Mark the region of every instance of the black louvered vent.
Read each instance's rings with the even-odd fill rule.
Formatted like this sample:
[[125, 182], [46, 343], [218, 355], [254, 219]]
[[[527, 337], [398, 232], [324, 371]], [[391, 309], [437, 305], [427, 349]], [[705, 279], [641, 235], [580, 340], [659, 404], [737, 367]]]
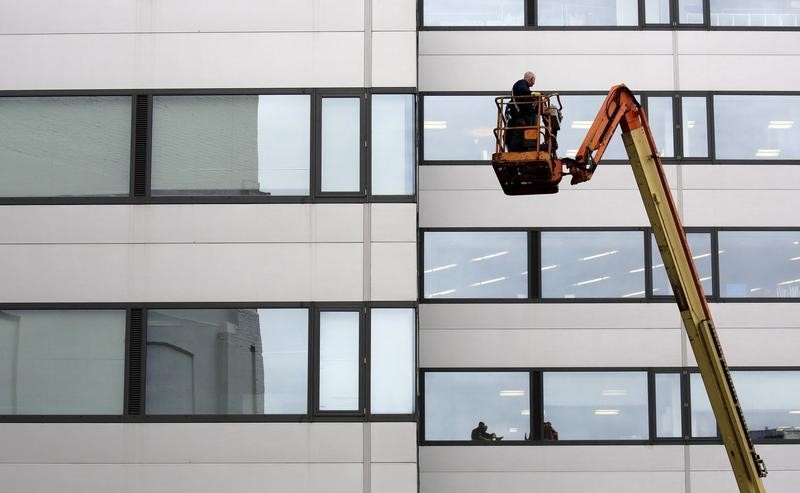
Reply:
[[143, 350], [143, 309], [135, 308], [130, 311], [129, 337], [128, 354], [128, 376], [127, 415], [138, 416], [143, 414]]
[[148, 156], [148, 133], [150, 117], [150, 97], [146, 95], [136, 95], [134, 103], [135, 107], [134, 152], [134, 197], [146, 197], [147, 168]]

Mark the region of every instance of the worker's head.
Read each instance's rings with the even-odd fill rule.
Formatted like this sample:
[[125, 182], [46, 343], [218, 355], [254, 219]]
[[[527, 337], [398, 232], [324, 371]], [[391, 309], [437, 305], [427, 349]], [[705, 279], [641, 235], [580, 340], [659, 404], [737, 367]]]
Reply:
[[484, 432], [487, 428], [487, 427], [484, 422], [480, 421], [478, 425], [479, 430], [484, 430]]
[[536, 77], [534, 73], [530, 71], [524, 73], [523, 79], [525, 80], [529, 87], [533, 86], [535, 83]]

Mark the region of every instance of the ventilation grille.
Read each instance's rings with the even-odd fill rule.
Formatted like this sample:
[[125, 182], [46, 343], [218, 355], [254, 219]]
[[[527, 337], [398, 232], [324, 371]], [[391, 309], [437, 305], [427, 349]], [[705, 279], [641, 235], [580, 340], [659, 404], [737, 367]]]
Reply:
[[127, 406], [127, 415], [138, 416], [143, 414], [143, 362], [142, 353], [143, 343], [143, 327], [144, 321], [143, 310], [139, 308], [133, 308], [130, 313], [129, 339], [128, 350], [128, 381]]
[[134, 103], [135, 110], [134, 129], [134, 197], [142, 197], [146, 196], [146, 192], [148, 151], [148, 134], [150, 115], [150, 98], [146, 95], [136, 95]]

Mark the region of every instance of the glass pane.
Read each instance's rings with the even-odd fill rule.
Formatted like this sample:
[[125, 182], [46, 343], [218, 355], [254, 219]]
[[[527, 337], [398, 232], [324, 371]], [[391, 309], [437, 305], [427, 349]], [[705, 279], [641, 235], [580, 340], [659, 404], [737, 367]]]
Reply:
[[414, 95], [373, 95], [371, 103], [372, 108], [371, 159], [371, 194], [376, 195], [412, 195], [415, 190], [415, 168], [416, 156], [414, 114]]
[[703, 1], [701, 0], [678, 0], [679, 10], [679, 23], [684, 24], [704, 24]]
[[319, 411], [359, 410], [359, 312], [320, 312], [320, 340]]
[[244, 95], [240, 96], [154, 96], [153, 101], [152, 194], [157, 195], [309, 195], [310, 133], [310, 97], [306, 95]]
[[750, 298], [764, 297], [791, 298], [800, 297], [800, 231], [720, 231], [718, 235], [719, 241], [719, 261], [721, 296], [725, 297]]
[[[567, 157], [574, 158], [580, 145], [586, 136], [606, 96], [602, 95], [562, 95], [563, 113], [564, 118], [561, 124], [561, 129], [558, 134], [559, 153], [563, 153]], [[614, 159], [627, 160], [627, 156], [621, 136], [621, 131], [618, 127], [601, 159]]]
[[[464, 441], [472, 440], [490, 442], [498, 440], [509, 441], [527, 440], [530, 434], [530, 403], [529, 374], [525, 372], [427, 372], [425, 376], [425, 439], [431, 441], [453, 440]], [[485, 424], [485, 430], [480, 424]]]
[[424, 284], [425, 298], [526, 298], [528, 294], [527, 232], [426, 232], [424, 238]]
[[663, 158], [671, 158], [675, 156], [674, 151], [674, 131], [672, 97], [647, 97], [647, 116], [659, 154]]
[[524, 26], [524, 0], [423, 0], [423, 25], [428, 26]]
[[759, 160], [800, 159], [800, 127], [796, 123], [800, 118], [800, 96], [724, 95], [714, 97], [715, 146], [717, 159], [742, 159]]
[[766, 26], [791, 27], [800, 26], [800, 4], [795, 0], [710, 0], [711, 26]]
[[682, 97], [682, 124], [683, 157], [708, 157], [708, 129], [706, 99], [705, 97]]
[[128, 97], [0, 97], [0, 197], [129, 196], [132, 99]]
[[543, 298], [644, 298], [644, 257], [642, 235], [641, 231], [587, 231], [583, 232], [541, 232], [541, 280]]
[[645, 0], [645, 12], [646, 18], [645, 22], [648, 24], [670, 24], [670, 0]]
[[321, 191], [326, 192], [357, 192], [361, 190], [360, 179], [360, 152], [361, 146], [360, 123], [360, 98], [322, 98], [322, 105], [321, 172], [322, 176]]
[[209, 414], [214, 415], [247, 414], [303, 414], [307, 412], [308, 340], [308, 313], [306, 309], [188, 309], [184, 310], [149, 310], [147, 324], [146, 414]]
[[548, 439], [573, 440], [644, 440], [648, 438], [648, 413], [647, 376], [645, 372], [544, 372], [543, 377], [544, 419], [546, 428], [551, 428], [556, 433]]
[[674, 373], [669, 374], [655, 374], [656, 396], [656, 433], [658, 438], [681, 438], [682, 432], [680, 374]]
[[699, 373], [694, 373], [690, 375], [690, 392], [692, 437], [717, 437], [716, 423], [706, 391]]
[[123, 310], [3, 310], [0, 313], [0, 415], [120, 415], [123, 411], [124, 390], [126, 314]]
[[732, 375], [741, 406], [743, 410], [751, 438], [758, 439], [800, 439], [800, 371], [733, 371]]
[[371, 309], [370, 332], [371, 353], [370, 366], [370, 405], [372, 414], [412, 414], [414, 410], [415, 384], [415, 310], [410, 308], [400, 309]]
[[[687, 233], [687, 238], [704, 293], [708, 296], [713, 296], [711, 237], [710, 233]], [[655, 237], [651, 235], [652, 280], [653, 282], [653, 295], [658, 296], [671, 296], [674, 294], [667, 275], [660, 252], [656, 243]]]
[[493, 130], [496, 125], [496, 108], [493, 96], [426, 96], [424, 100], [424, 160], [490, 160], [495, 148], [495, 141]]
[[537, 0], [538, 25], [543, 26], [633, 26], [638, 25], [638, 0]]

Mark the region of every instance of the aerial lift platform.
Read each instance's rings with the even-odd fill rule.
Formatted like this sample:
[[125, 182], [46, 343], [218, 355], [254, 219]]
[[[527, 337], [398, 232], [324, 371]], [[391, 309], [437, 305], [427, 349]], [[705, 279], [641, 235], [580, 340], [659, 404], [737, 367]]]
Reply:
[[[621, 127], [624, 144], [687, 334], [705, 386], [734, 475], [741, 493], [765, 493], [762, 479], [767, 473], [765, 464], [756, 452], [749, 435], [744, 417], [690, 250], [645, 113], [628, 87], [621, 83], [610, 90], [574, 159], [558, 157], [556, 136], [561, 120], [561, 103], [557, 94], [537, 95], [529, 97], [498, 97], [495, 101], [497, 106], [496, 151], [491, 159], [493, 167], [503, 190], [508, 195], [533, 195], [557, 193], [559, 184], [564, 176], [571, 175], [571, 186], [591, 179], [617, 127]], [[508, 107], [513, 105], [518, 112], [520, 105], [531, 105], [533, 118], [524, 126], [510, 126]]]

